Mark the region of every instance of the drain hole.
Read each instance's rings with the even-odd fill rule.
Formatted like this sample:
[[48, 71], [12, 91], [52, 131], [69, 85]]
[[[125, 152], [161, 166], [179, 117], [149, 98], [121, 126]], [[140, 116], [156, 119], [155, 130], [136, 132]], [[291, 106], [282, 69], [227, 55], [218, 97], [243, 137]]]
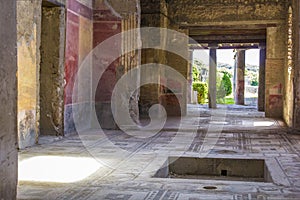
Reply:
[[214, 190], [218, 188], [215, 186], [205, 186], [202, 188], [209, 190]]
[[227, 170], [221, 170], [221, 176], [227, 176]]

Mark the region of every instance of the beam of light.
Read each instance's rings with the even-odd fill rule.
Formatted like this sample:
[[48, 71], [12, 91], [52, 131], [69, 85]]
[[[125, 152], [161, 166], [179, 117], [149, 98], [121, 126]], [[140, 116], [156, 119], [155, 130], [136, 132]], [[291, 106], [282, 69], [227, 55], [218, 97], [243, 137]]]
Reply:
[[86, 178], [97, 171], [102, 165], [93, 158], [83, 157], [76, 157], [54, 156], [38, 156], [23, 160], [19, 162], [19, 168], [18, 172], [19, 176], [19, 181], [27, 181], [46, 182], [65, 183], [69, 183], [76, 182], [82, 180]]
[[258, 127], [266, 127], [274, 125], [276, 123], [273, 121], [256, 121], [258, 122], [253, 122], [253, 126]]

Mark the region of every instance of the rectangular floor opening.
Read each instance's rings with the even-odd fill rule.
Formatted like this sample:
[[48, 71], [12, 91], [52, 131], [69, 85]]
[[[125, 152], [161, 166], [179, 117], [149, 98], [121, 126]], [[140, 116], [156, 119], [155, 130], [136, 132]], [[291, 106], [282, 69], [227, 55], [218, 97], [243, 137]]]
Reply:
[[247, 159], [225, 158], [207, 158], [185, 157], [169, 157], [162, 167], [157, 171], [154, 177], [159, 178], [172, 178], [195, 179], [206, 179], [238, 181], [244, 181], [267, 182], [273, 182], [269, 171], [264, 159]]

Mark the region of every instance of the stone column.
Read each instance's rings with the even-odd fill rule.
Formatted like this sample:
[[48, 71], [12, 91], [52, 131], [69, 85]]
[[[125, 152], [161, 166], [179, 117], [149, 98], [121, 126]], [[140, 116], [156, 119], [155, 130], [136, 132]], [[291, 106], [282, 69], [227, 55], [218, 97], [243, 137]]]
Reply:
[[266, 59], [265, 76], [266, 74], [265, 83], [265, 116], [272, 118], [283, 118], [284, 94], [286, 89], [285, 80], [285, 75], [288, 71], [285, 71], [285, 61], [286, 51], [282, 49], [287, 49], [285, 41], [285, 37], [286, 31], [286, 26], [280, 25], [274, 27], [268, 27], [267, 30], [266, 53]]
[[238, 50], [237, 53], [237, 58], [236, 56], [237, 61], [236, 78], [237, 78], [236, 83], [235, 100], [236, 104], [239, 105], [244, 105], [244, 89], [245, 91], [244, 84], [245, 66], [245, 50]]
[[295, 91], [294, 113], [293, 118], [293, 128], [300, 130], [300, 43], [299, 45], [300, 39], [300, 33], [299, 35], [300, 29], [300, 5], [299, 1], [294, 1], [294, 3], [296, 10], [296, 14], [295, 30], [295, 55], [295, 81], [294, 85]]
[[216, 44], [210, 44], [209, 47], [209, 57], [210, 55], [209, 64], [209, 101], [209, 108], [215, 108], [217, 107], [216, 102], [216, 85], [217, 67], [217, 56], [216, 52], [218, 45]]
[[191, 103], [191, 96], [192, 96], [191, 94], [193, 90], [192, 88], [193, 78], [192, 76], [193, 72], [192, 74], [193, 70], [193, 49], [189, 49], [189, 59], [190, 57], [189, 63], [190, 61], [188, 68], [188, 79], [187, 77], [188, 84], [187, 99], [187, 103]]
[[237, 64], [237, 58], [236, 60], [237, 53], [235, 49], [234, 62], [234, 67], [233, 82], [233, 90], [235, 94], [236, 88], [236, 84], [237, 78], [236, 78]]
[[258, 111], [265, 111], [265, 73], [266, 55], [266, 48], [265, 44], [260, 44], [259, 49], [260, 47], [260, 55], [259, 72], [259, 80], [258, 97]]
[[0, 159], [0, 199], [8, 199], [12, 200], [16, 199], [17, 187], [18, 158], [17, 143], [17, 82], [16, 78], [17, 68], [16, 29], [16, 0], [6, 1], [2, 0], [0, 3], [0, 22], [1, 26], [0, 33], [0, 44], [1, 48], [0, 59], [0, 100], [1, 104], [0, 109], [1, 114], [0, 117]]

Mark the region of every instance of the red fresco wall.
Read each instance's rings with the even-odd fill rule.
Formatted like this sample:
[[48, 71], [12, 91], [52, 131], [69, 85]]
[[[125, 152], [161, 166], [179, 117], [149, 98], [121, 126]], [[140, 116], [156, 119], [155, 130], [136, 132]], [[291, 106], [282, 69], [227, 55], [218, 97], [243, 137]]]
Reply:
[[[120, 58], [115, 59], [116, 55], [121, 54], [121, 48], [120, 37], [117, 38], [117, 40], [113, 40], [111, 37], [121, 32], [121, 19], [113, 15], [111, 11], [104, 5], [100, 5], [93, 11], [93, 46], [95, 47], [105, 40], [109, 41], [109, 48], [111, 49], [106, 49], [106, 56], [100, 56], [104, 59], [102, 63], [113, 62], [107, 68], [102, 76], [97, 84], [97, 88], [95, 100], [97, 102], [105, 102], [109, 103], [111, 99], [112, 92], [114, 88], [116, 81], [116, 68], [120, 63]], [[95, 73], [98, 67], [96, 62], [95, 67]], [[99, 74], [93, 73], [97, 76]], [[96, 80], [99, 77], [95, 77]]]
[[72, 96], [75, 78], [78, 68], [78, 57], [79, 57], [78, 53], [79, 47], [78, 49], [79, 43], [79, 17], [74, 14], [70, 11], [68, 9], [67, 14], [66, 42], [65, 71], [65, 78], [66, 82], [65, 89], [65, 104], [71, 104], [72, 102]]
[[90, 45], [89, 49], [80, 49], [80, 44], [82, 39], [86, 39], [88, 41], [92, 40], [92, 35], [86, 37], [86, 34], [82, 34], [85, 30], [86, 23], [89, 22], [92, 24], [92, 16], [93, 10], [85, 5], [81, 4], [75, 0], [67, 0], [66, 31], [66, 38], [65, 61], [65, 77], [64, 100], [65, 105], [64, 116], [64, 133], [68, 134], [76, 132], [76, 129], [74, 124], [72, 106], [73, 104], [79, 102], [73, 102], [72, 98], [78, 99], [77, 91], [73, 91], [73, 88], [78, 88], [74, 86], [79, 66], [79, 59], [85, 57], [92, 49], [92, 45]]
[[[73, 118], [73, 105], [79, 104], [86, 104], [95, 103], [101, 106], [95, 107], [100, 124], [103, 117], [108, 118], [113, 115], [111, 114], [110, 103], [111, 97], [116, 81], [116, 67], [120, 64], [118, 56], [121, 51], [121, 37], [115, 40], [110, 40], [109, 49], [100, 55], [100, 61], [95, 62], [93, 58], [92, 79], [92, 85], [97, 87], [95, 99], [89, 100], [90, 102], [86, 102], [86, 98], [82, 98], [78, 96], [77, 91], [73, 91], [74, 84], [79, 66], [79, 62], [94, 48], [102, 42], [114, 35], [121, 32], [121, 18], [114, 15], [112, 11], [104, 4], [98, 5], [93, 9], [81, 4], [75, 0], [69, 0], [67, 4], [66, 37], [66, 43], [65, 78], [66, 82], [64, 90], [65, 90], [65, 123], [65, 134], [76, 132], [76, 130]], [[106, 65], [102, 63], [112, 63], [106, 69], [99, 82], [99, 70]], [[83, 24], [88, 25], [90, 20], [91, 27], [91, 33], [89, 37]], [[88, 45], [80, 45], [86, 42], [91, 42], [90, 49], [86, 49]], [[113, 124], [112, 116], [107, 123], [107, 119], [105, 119], [107, 125], [108, 124]], [[83, 111], [80, 115], [83, 119], [88, 118]], [[74, 102], [74, 97], [77, 99], [85, 99], [83, 100], [75, 100], [78, 102]], [[91, 88], [87, 88], [86, 90], [91, 90]]]

